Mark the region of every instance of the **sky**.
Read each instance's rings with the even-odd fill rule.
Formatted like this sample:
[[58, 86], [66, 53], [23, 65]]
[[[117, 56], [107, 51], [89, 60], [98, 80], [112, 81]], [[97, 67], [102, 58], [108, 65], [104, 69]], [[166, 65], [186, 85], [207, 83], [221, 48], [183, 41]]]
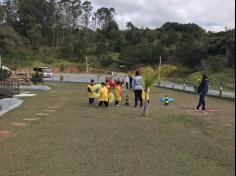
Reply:
[[216, 32], [225, 30], [226, 26], [228, 29], [235, 28], [235, 0], [90, 0], [95, 11], [98, 8], [105, 7], [109, 8], [111, 7], [115, 8], [116, 12], [115, 18], [118, 23], [120, 28], [123, 29], [125, 28], [127, 22], [131, 22], [137, 27], [147, 27], [153, 29], [161, 27], [165, 22], [192, 23], [196, 23], [207, 31], [212, 31]]

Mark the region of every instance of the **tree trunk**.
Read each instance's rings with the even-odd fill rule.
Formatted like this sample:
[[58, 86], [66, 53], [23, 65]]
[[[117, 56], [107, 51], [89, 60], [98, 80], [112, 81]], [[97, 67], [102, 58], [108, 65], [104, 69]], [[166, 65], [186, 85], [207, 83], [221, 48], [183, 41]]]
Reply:
[[53, 31], [53, 35], [52, 46], [54, 49], [55, 45], [55, 28], [53, 28], [52, 33]]
[[58, 28], [56, 31], [56, 47], [57, 47], [59, 42], [58, 41]]
[[144, 107], [143, 116], [146, 116], [144, 117], [148, 116], [148, 103], [147, 98], [148, 88], [146, 88], [145, 91], [145, 96], [144, 103]]

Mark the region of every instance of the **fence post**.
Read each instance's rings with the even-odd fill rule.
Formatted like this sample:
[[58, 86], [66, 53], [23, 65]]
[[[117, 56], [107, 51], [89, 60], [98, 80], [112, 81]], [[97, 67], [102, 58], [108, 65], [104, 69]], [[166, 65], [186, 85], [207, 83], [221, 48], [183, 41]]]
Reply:
[[17, 94], [20, 94], [20, 82], [17, 82]]
[[222, 96], [223, 88], [223, 82], [221, 80], [220, 85], [219, 96]]
[[14, 83], [11, 79], [10, 83], [11, 85], [11, 90], [10, 95], [13, 96], [14, 96]]

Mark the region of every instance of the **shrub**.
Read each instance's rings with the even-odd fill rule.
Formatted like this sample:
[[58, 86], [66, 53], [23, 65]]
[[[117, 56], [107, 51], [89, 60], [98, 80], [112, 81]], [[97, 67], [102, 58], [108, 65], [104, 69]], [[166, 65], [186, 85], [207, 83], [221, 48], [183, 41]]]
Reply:
[[202, 73], [200, 72], [195, 72], [191, 74], [188, 78], [188, 82], [194, 85], [194, 88], [196, 92], [198, 86], [200, 82], [202, 77]]

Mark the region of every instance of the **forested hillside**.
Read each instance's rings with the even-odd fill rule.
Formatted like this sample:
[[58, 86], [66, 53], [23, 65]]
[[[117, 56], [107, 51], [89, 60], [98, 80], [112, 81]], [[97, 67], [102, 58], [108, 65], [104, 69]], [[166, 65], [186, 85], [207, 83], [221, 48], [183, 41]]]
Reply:
[[29, 65], [35, 60], [39, 60], [46, 64], [57, 62], [57, 59], [61, 59], [79, 64], [85, 63], [85, 56], [88, 56], [91, 67], [105, 68], [104, 67], [114, 68], [121, 64], [131, 68], [141, 65], [153, 65], [158, 64], [160, 55], [165, 63], [169, 63], [184, 66], [193, 72], [203, 70], [210, 72], [218, 72], [224, 69], [235, 69], [235, 29], [216, 33], [206, 31], [196, 24], [183, 24], [167, 22], [160, 27], [155, 29], [141, 28], [134, 25], [130, 22], [127, 23], [126, 29], [120, 29], [115, 19], [116, 12], [114, 8], [110, 7], [104, 7], [100, 8], [95, 11], [92, 4], [88, 1], [72, 0], [4, 0], [0, 6], [0, 52], [6, 64], [13, 67], [25, 66]]

